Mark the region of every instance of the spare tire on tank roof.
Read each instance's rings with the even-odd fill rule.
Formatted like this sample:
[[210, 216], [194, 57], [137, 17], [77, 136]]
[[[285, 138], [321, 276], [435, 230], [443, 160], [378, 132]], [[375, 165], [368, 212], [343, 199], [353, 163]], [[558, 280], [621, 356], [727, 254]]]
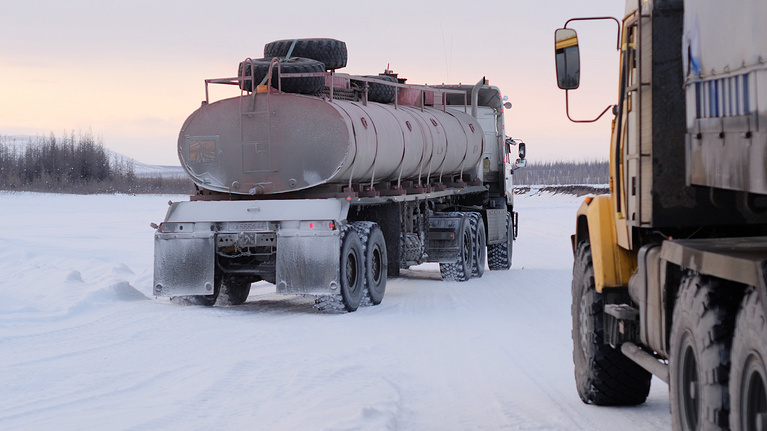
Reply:
[[291, 53], [291, 58], [292, 56], [314, 59], [324, 64], [326, 70], [333, 70], [345, 67], [347, 63], [347, 50], [345, 42], [333, 39], [323, 38], [315, 38], [311, 39], [290, 39], [274, 41], [266, 44], [264, 48], [264, 57], [286, 57], [295, 40], [295, 45]]
[[[316, 77], [304, 77], [282, 78], [281, 83], [281, 91], [290, 93], [311, 94], [318, 92], [325, 84], [325, 80], [324, 76], [318, 76]], [[324, 64], [316, 60], [298, 57], [292, 57], [288, 60], [279, 57], [280, 63], [279, 69], [282, 74], [293, 73], [311, 73], [324, 72], [325, 68]], [[255, 86], [259, 85], [264, 79], [268, 72], [272, 58], [261, 58], [240, 62], [238, 69], [238, 78], [249, 77], [253, 71]], [[272, 88], [278, 88], [278, 66], [275, 64], [272, 71]], [[246, 91], [253, 91], [250, 79], [240, 81], [240, 88]]]
[[[387, 84], [372, 82], [368, 82], [368, 101], [383, 103], [394, 103], [396, 96], [396, 91], [395, 87]], [[377, 80], [390, 82], [395, 83], [399, 82], [394, 76], [388, 75], [376, 75], [374, 76], [363, 76], [366, 78], [372, 78]], [[364, 82], [360, 81], [356, 81], [356, 85], [364, 86]]]

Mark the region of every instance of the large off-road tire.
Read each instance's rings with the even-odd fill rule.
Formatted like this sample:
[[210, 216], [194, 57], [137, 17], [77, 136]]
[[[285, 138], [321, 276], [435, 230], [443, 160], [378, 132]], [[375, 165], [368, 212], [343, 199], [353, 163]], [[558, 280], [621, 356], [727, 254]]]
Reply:
[[734, 311], [727, 306], [727, 298], [720, 294], [721, 290], [717, 290], [718, 280], [691, 273], [683, 278], [673, 312], [669, 354], [670, 394], [672, 421], [672, 429], [689, 431], [698, 430], [719, 430], [728, 428], [729, 402], [727, 390], [731, 338], [734, 322]]
[[505, 226], [506, 230], [504, 243], [494, 244], [488, 246], [488, 266], [490, 270], [507, 270], [511, 267], [513, 246], [513, 223], [511, 213], [507, 212], [506, 215], [506, 222]]
[[[396, 90], [394, 86], [389, 85], [382, 83], [368, 82], [368, 101], [380, 103], [394, 103], [396, 96]], [[395, 77], [387, 75], [378, 75], [374, 76], [364, 76], [367, 78], [372, 78], [381, 81], [385, 81], [395, 83], [399, 82]], [[357, 81], [357, 85], [364, 86], [364, 82]]]
[[361, 241], [355, 230], [351, 228], [346, 228], [341, 242], [340, 269], [340, 287], [341, 301], [345, 309], [350, 312], [356, 311], [360, 304], [363, 296], [365, 283], [365, 277], [364, 258]]
[[365, 286], [361, 305], [366, 306], [380, 304], [384, 296], [386, 287], [387, 277], [387, 270], [388, 260], [385, 239], [381, 229], [377, 223], [364, 221], [362, 222], [355, 222], [350, 224], [359, 236], [362, 244], [365, 273]]
[[574, 348], [573, 357], [575, 368], [575, 377], [578, 394], [584, 403], [600, 405], [635, 405], [643, 403], [647, 397], [650, 387], [651, 374], [626, 357], [619, 351], [604, 343], [603, 314], [604, 306], [601, 294], [596, 292], [591, 251], [589, 242], [581, 242], [577, 247], [573, 270], [572, 295], [573, 300], [571, 309], [573, 325], [572, 336]]
[[454, 263], [440, 263], [440, 272], [443, 280], [458, 281], [460, 282], [467, 281], [471, 278], [473, 259], [474, 244], [476, 240], [472, 234], [469, 217], [464, 214], [461, 222], [461, 226], [458, 233], [458, 260]]
[[295, 45], [291, 53], [291, 57], [302, 57], [316, 60], [324, 64], [325, 70], [333, 70], [346, 67], [348, 54], [345, 42], [333, 39], [321, 38], [314, 39], [291, 39], [274, 41], [266, 44], [264, 48], [264, 58], [277, 57], [285, 57], [288, 53], [295, 40]]
[[735, 431], [754, 431], [767, 430], [767, 319], [762, 301], [756, 288], [750, 288], [745, 297], [738, 313], [735, 333], [731, 353], [731, 368], [729, 385], [730, 403], [730, 430]]
[[476, 240], [474, 243], [472, 266], [472, 277], [481, 278], [484, 273], [487, 256], [486, 233], [483, 219], [481, 214], [473, 211], [470, 215], [470, 222], [472, 233]]
[[217, 305], [234, 306], [243, 304], [247, 299], [249, 295], [251, 287], [251, 283], [249, 279], [238, 277], [225, 275], [217, 276], [216, 283], [219, 284]]
[[[312, 77], [282, 78], [281, 83], [281, 91], [289, 93], [312, 94], [317, 92], [324, 87], [325, 83], [324, 76]], [[324, 72], [325, 66], [320, 62], [310, 59], [298, 57], [291, 57], [288, 61], [280, 57], [280, 65], [279, 69], [281, 73], [309, 73]], [[255, 85], [259, 85], [264, 79], [268, 73], [272, 58], [263, 58], [250, 61], [240, 62], [238, 69], [238, 78], [250, 77], [252, 69]], [[271, 84], [273, 88], [278, 88], [278, 66], [275, 64], [272, 69], [272, 75]], [[240, 88], [246, 91], [253, 91], [250, 79], [241, 81]]]

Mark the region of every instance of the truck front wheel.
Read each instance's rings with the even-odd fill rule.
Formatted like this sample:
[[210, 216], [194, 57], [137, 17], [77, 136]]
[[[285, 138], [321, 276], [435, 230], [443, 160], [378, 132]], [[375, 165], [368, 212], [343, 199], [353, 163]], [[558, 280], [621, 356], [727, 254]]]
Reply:
[[729, 390], [731, 402], [730, 419], [731, 431], [748, 431], [767, 430], [767, 368], [765, 362], [767, 358], [767, 322], [762, 302], [757, 290], [752, 288], [745, 298], [738, 314], [735, 334], [732, 348]]
[[577, 247], [573, 270], [572, 296], [573, 300], [571, 309], [573, 324], [572, 336], [574, 347], [573, 354], [576, 384], [579, 395], [584, 403], [600, 405], [634, 405], [643, 403], [648, 395], [652, 375], [618, 351], [603, 342], [603, 304], [602, 295], [596, 292], [591, 250], [589, 242], [581, 242]]
[[511, 267], [514, 235], [513, 231], [514, 229], [512, 217], [511, 213], [507, 212], [505, 225], [506, 229], [505, 234], [505, 241], [501, 243], [488, 246], [488, 266], [490, 270], [507, 270]]
[[717, 280], [691, 273], [683, 278], [673, 312], [669, 354], [670, 394], [673, 430], [716, 430], [728, 428], [728, 413], [727, 384], [730, 355], [729, 347], [734, 320], [732, 311], [726, 305], [728, 299], [718, 293], [723, 290], [715, 287]]

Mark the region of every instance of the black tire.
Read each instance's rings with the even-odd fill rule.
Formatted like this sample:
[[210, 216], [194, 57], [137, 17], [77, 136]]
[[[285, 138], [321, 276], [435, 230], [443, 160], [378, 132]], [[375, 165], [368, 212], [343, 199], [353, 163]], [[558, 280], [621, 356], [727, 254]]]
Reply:
[[344, 233], [341, 241], [340, 270], [340, 291], [342, 304], [347, 311], [351, 312], [356, 311], [360, 304], [364, 293], [365, 274], [363, 257], [362, 244], [355, 230], [351, 228], [347, 228]]
[[214, 290], [213, 294], [209, 295], [199, 295], [181, 296], [171, 297], [170, 300], [175, 303], [183, 305], [193, 305], [209, 307], [213, 306], [216, 302], [218, 298], [219, 294], [219, 284], [214, 282]]
[[387, 278], [387, 272], [388, 260], [385, 239], [379, 225], [373, 222], [355, 222], [350, 225], [356, 231], [360, 238], [363, 250], [363, 257], [365, 272], [365, 284], [363, 296], [361, 304], [365, 306], [371, 305], [375, 306], [381, 303], [385, 293]]
[[571, 312], [573, 324], [572, 332], [576, 387], [582, 402], [589, 404], [617, 406], [642, 404], [646, 399], [650, 388], [651, 374], [626, 357], [619, 351], [604, 343], [603, 314], [604, 306], [601, 293], [596, 292], [591, 251], [589, 242], [581, 242], [577, 249], [573, 269], [572, 295], [573, 299]]
[[767, 321], [762, 301], [756, 289], [751, 288], [744, 299], [737, 316], [736, 328], [731, 351], [731, 368], [729, 386], [729, 391], [731, 403], [730, 418], [730, 430], [735, 431], [754, 431], [767, 429], [767, 355]]
[[217, 302], [219, 305], [234, 306], [243, 304], [247, 299], [249, 295], [251, 287], [251, 283], [250, 280], [240, 277], [222, 275], [217, 278], [217, 283], [219, 283], [219, 292]]
[[296, 39], [280, 40], [268, 43], [264, 47], [264, 58], [277, 57], [285, 57], [288, 53], [293, 42], [296, 42], [290, 57], [301, 57], [316, 60], [324, 64], [325, 70], [333, 70], [346, 67], [348, 54], [345, 42], [333, 39], [318, 38], [316, 39]]
[[506, 215], [506, 228], [505, 241], [498, 244], [493, 244], [488, 246], [488, 266], [490, 270], [507, 270], [511, 267], [513, 247], [513, 225], [511, 213], [507, 212]]
[[[368, 101], [380, 103], [393, 103], [396, 98], [396, 90], [394, 86], [373, 82], [367, 82], [368, 86]], [[398, 82], [395, 77], [387, 75], [376, 75], [374, 76], [363, 76], [366, 78], [376, 79], [376, 80], [396, 83]], [[357, 80], [352, 80], [352, 83], [359, 88], [364, 88], [365, 82]]]
[[734, 312], [726, 307], [721, 298], [717, 298], [716, 280], [692, 273], [684, 277], [678, 293], [673, 313], [669, 357], [670, 396], [672, 420], [672, 430], [716, 430], [728, 428], [729, 401], [727, 391], [727, 384], [730, 355], [730, 346], [734, 321]]
[[[325, 80], [323, 76], [313, 77], [283, 78], [281, 81], [281, 91], [289, 93], [313, 94], [324, 88]], [[325, 66], [321, 63], [315, 60], [297, 57], [293, 57], [286, 61], [280, 57], [280, 73], [311, 73], [324, 72]], [[238, 72], [238, 78], [251, 77], [251, 69], [253, 72], [255, 85], [259, 85], [264, 79], [268, 73], [269, 68], [272, 58], [263, 58], [261, 59], [253, 59], [252, 63], [244, 61], [239, 63]], [[272, 77], [271, 82], [273, 88], [278, 88], [278, 67], [275, 63], [272, 70]], [[250, 79], [241, 81], [240, 88], [246, 91], [253, 91]]]
[[470, 214], [470, 218], [472, 233], [476, 240], [474, 244], [472, 264], [472, 272], [471, 276], [475, 278], [481, 278], [484, 273], [487, 256], [486, 233], [483, 219], [480, 213], [472, 212]]
[[467, 281], [471, 278], [474, 246], [476, 240], [472, 234], [469, 217], [464, 213], [461, 223], [458, 239], [458, 260], [454, 263], [440, 263], [440, 272], [443, 280], [458, 281], [460, 282]]

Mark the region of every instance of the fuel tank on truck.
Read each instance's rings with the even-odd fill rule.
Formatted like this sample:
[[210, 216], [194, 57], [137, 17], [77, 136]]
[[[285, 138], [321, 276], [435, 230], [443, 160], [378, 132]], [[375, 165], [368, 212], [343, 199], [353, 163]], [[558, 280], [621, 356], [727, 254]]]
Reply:
[[180, 133], [178, 147], [181, 164], [199, 187], [212, 191], [244, 195], [277, 194], [309, 189], [326, 184], [350, 185], [354, 183], [373, 184], [385, 181], [441, 181], [442, 177], [453, 176], [472, 171], [479, 162], [483, 151], [483, 132], [476, 119], [465, 113], [453, 110], [446, 112], [438, 108], [357, 102], [286, 93], [259, 93], [226, 99], [203, 105], [187, 119]]

